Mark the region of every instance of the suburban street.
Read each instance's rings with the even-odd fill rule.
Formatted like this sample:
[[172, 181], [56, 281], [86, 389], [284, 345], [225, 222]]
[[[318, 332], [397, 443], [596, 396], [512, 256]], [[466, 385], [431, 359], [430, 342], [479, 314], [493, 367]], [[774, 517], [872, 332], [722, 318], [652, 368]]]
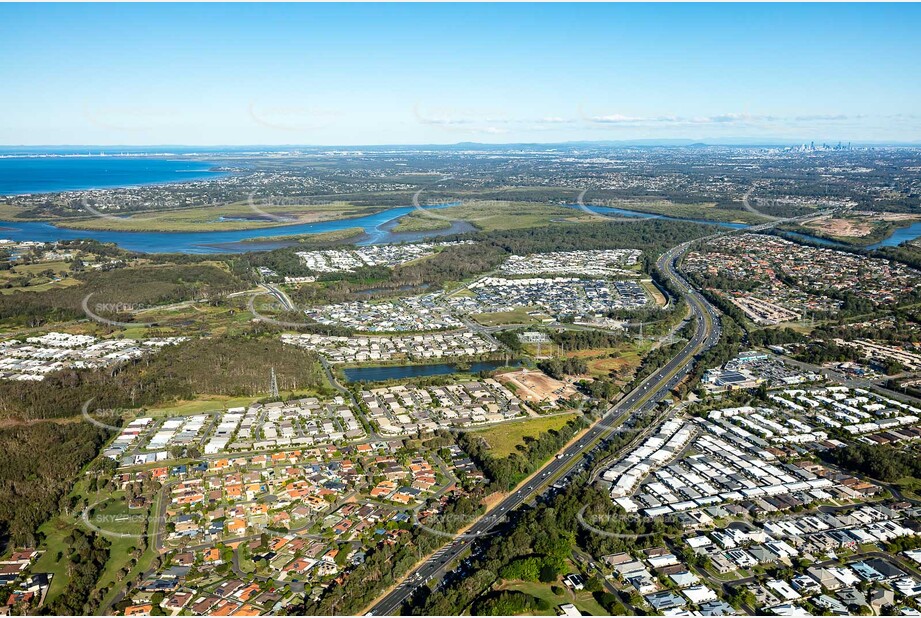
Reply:
[[534, 479], [505, 498], [450, 544], [440, 549], [428, 560], [408, 574], [402, 583], [375, 604], [369, 615], [395, 615], [417, 588], [435, 578], [443, 577], [451, 563], [463, 553], [478, 537], [488, 534], [492, 528], [504, 521], [507, 514], [543, 494], [556, 482], [568, 483], [568, 476], [582, 463], [582, 456], [598, 446], [599, 442], [613, 433], [626, 416], [647, 411], [669, 393], [688, 373], [696, 356], [714, 345], [720, 338], [720, 328], [716, 310], [677, 272], [676, 262], [692, 243], [684, 243], [668, 251], [659, 258], [656, 266], [680, 291], [688, 302], [697, 325], [694, 336], [670, 362], [658, 369], [612, 407], [581, 437], [571, 444], [545, 466]]

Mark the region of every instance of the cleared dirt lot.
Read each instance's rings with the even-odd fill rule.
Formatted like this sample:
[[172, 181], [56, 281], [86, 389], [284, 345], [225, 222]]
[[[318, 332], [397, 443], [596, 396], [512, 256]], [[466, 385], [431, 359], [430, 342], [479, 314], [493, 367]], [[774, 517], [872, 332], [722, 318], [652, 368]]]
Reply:
[[864, 220], [836, 218], [823, 217], [809, 223], [804, 226], [814, 229], [836, 236], [860, 238], [872, 233], [873, 226], [870, 221]]
[[845, 217], [822, 217], [804, 225], [805, 227], [817, 230], [832, 236], [850, 238], [863, 238], [872, 234], [877, 227], [889, 224], [906, 224], [918, 219], [918, 215], [903, 213], [875, 213], [871, 214], [855, 213]]
[[558, 380], [554, 379], [539, 371], [524, 369], [507, 373], [496, 376], [498, 380], [511, 386], [517, 396], [528, 402], [549, 402], [554, 404], [560, 399], [566, 399], [578, 393], [574, 387]]

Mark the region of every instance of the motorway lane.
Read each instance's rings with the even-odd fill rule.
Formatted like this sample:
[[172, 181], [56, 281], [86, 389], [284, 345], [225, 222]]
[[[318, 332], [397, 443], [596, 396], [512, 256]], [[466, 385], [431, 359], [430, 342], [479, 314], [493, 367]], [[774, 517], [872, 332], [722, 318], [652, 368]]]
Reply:
[[613, 433], [626, 415], [647, 410], [653, 407], [675, 387], [687, 374], [696, 355], [712, 347], [719, 340], [720, 330], [716, 310], [676, 271], [675, 262], [692, 243], [684, 243], [663, 254], [657, 263], [659, 270], [669, 278], [685, 297], [695, 315], [697, 327], [694, 335], [678, 355], [643, 381], [623, 399], [617, 403], [585, 434], [544, 467], [541, 474], [524, 487], [520, 487], [470, 527], [463, 536], [437, 551], [432, 557], [408, 575], [404, 581], [375, 605], [369, 615], [395, 615], [417, 588], [437, 576], [442, 576], [451, 562], [458, 557], [474, 542], [504, 520], [508, 513], [546, 491], [548, 483], [560, 477], [566, 477], [580, 464], [582, 455], [604, 438]]
[[267, 290], [269, 294], [276, 298], [282, 305], [286, 311], [295, 311], [296, 307], [286, 293], [277, 286], [269, 284], [263, 284], [263, 287]]

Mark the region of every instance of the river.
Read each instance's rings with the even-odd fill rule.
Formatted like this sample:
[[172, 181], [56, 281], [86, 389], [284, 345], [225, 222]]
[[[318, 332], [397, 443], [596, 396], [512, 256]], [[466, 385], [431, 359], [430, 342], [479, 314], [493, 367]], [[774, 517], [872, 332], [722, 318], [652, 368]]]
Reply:
[[[468, 222], [456, 221], [448, 229], [420, 232], [393, 232], [399, 218], [416, 210], [411, 206], [386, 209], [378, 213], [356, 218], [246, 230], [195, 232], [138, 232], [70, 229], [43, 222], [0, 221], [0, 237], [16, 241], [37, 241], [48, 242], [85, 238], [116, 244], [125, 249], [146, 253], [187, 253], [191, 254], [230, 253], [267, 250], [295, 244], [291, 239], [273, 238], [305, 234], [315, 234], [359, 227], [364, 228], [365, 236], [358, 244], [375, 244], [418, 241], [427, 238], [475, 231], [475, 227]], [[597, 207], [596, 211], [634, 218], [685, 220], [613, 208]], [[738, 229], [747, 227], [741, 223], [718, 223], [717, 225]], [[426, 207], [427, 210], [449, 207], [456, 204], [447, 203]], [[701, 223], [714, 223], [701, 220], [686, 220]]]
[[[0, 221], [0, 239], [49, 242], [86, 238], [116, 244], [125, 249], [145, 253], [184, 253], [197, 254], [234, 253], [267, 250], [296, 244], [289, 236], [330, 232], [359, 227], [365, 231], [358, 244], [375, 244], [418, 241], [427, 238], [475, 231], [475, 227], [468, 222], [456, 221], [448, 228], [434, 231], [397, 233], [393, 231], [400, 218], [414, 210], [413, 206], [403, 206], [356, 218], [246, 230], [193, 232], [137, 232], [69, 229], [44, 222]], [[145, 157], [14, 157], [0, 157], [0, 194], [43, 192], [108, 187], [121, 187], [218, 177], [223, 174], [212, 171], [212, 164], [200, 161]], [[744, 229], [746, 224], [680, 218], [610, 207], [592, 206], [590, 211], [622, 218], [674, 220], [716, 225], [733, 229]], [[921, 221], [910, 226], [898, 229], [886, 239], [867, 248], [871, 249], [896, 245], [921, 236]], [[805, 236], [809, 240], [830, 246], [846, 246], [828, 240]], [[455, 204], [440, 204], [425, 209], [444, 208]], [[569, 204], [569, 208], [582, 209], [579, 205]]]
[[[187, 253], [191, 254], [230, 253], [265, 250], [296, 244], [290, 239], [270, 240], [274, 237], [321, 233], [359, 227], [365, 229], [365, 236], [359, 244], [372, 244], [416, 241], [424, 238], [473, 231], [473, 225], [457, 221], [449, 228], [434, 231], [397, 233], [392, 230], [400, 217], [416, 210], [412, 205], [384, 210], [378, 213], [356, 218], [246, 230], [197, 232], [137, 232], [69, 229], [42, 222], [0, 221], [0, 238], [18, 241], [36, 241], [49, 242], [85, 238], [116, 244], [124, 249], [146, 253]], [[448, 207], [451, 203], [426, 207], [426, 210]]]
[[897, 246], [905, 242], [914, 240], [921, 237], [921, 221], [913, 223], [909, 226], [898, 228], [888, 237], [879, 242], [867, 246], [851, 245], [832, 240], [798, 232], [791, 232], [783, 231], [784, 235], [801, 239], [810, 242], [834, 248], [875, 250], [885, 247]]
[[748, 227], [749, 224], [729, 222], [721, 222], [709, 220], [674, 217], [669, 216], [630, 210], [613, 207], [595, 206], [594, 205], [585, 207], [575, 204], [565, 204], [564, 206], [575, 209], [582, 210], [592, 214], [613, 215], [620, 217], [646, 219], [660, 219], [676, 221], [682, 221], [713, 225], [734, 229], [742, 229]]

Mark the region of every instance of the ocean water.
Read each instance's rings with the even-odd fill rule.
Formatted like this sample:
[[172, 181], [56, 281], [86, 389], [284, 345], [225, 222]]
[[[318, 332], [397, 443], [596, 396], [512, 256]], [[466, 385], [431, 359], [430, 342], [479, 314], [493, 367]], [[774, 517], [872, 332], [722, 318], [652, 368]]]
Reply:
[[[0, 239], [53, 242], [59, 240], [88, 238], [114, 243], [127, 250], [149, 253], [233, 253], [271, 249], [291, 244], [291, 240], [273, 240], [273, 237], [327, 232], [360, 226], [366, 231], [362, 244], [419, 240], [425, 237], [472, 231], [472, 226], [459, 222], [449, 229], [430, 232], [396, 233], [392, 230], [398, 218], [413, 211], [414, 207], [398, 207], [367, 216], [345, 220], [290, 225], [250, 230], [202, 232], [133, 232], [67, 229], [47, 222], [0, 221]], [[86, 189], [136, 186], [213, 178], [223, 174], [211, 171], [212, 164], [206, 162], [135, 156], [13, 156], [0, 154], [0, 195], [39, 193]], [[440, 204], [426, 209], [443, 208], [452, 204]], [[258, 238], [266, 241], [246, 242]]]
[[35, 157], [0, 156], [0, 195], [16, 195], [88, 189], [122, 187], [196, 180], [218, 177], [224, 173], [211, 171], [213, 165], [207, 162], [187, 160], [174, 160], [163, 158], [103, 156]]

